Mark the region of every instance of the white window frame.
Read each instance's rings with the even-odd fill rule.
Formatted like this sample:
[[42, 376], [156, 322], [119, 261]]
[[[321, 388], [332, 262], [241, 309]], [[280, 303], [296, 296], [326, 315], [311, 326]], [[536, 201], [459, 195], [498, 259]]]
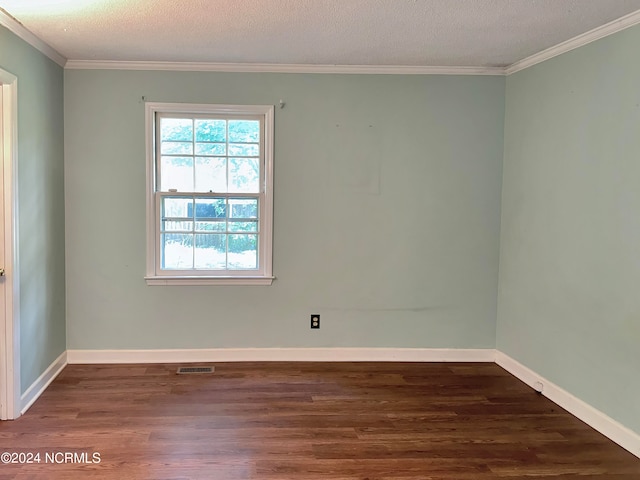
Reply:
[[[270, 105], [232, 105], [147, 102], [145, 106], [146, 148], [146, 216], [147, 270], [145, 278], [147, 285], [270, 285], [274, 279], [272, 269], [273, 207], [273, 154], [274, 132], [274, 107]], [[162, 270], [159, 262], [160, 238], [160, 198], [162, 194], [157, 191], [156, 130], [156, 119], [159, 114], [209, 115], [248, 116], [259, 116], [263, 118], [262, 158], [261, 171], [263, 171], [260, 188], [259, 215], [260, 232], [258, 246], [258, 270], [187, 270], [180, 271]]]

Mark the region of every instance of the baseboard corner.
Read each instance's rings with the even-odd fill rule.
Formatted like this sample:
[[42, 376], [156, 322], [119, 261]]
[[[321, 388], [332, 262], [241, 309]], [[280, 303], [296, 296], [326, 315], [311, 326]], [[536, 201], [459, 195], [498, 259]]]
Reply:
[[640, 435], [574, 395], [555, 384], [501, 351], [496, 349], [496, 363], [510, 373], [532, 388], [540, 391], [546, 397], [614, 442], [640, 459]]
[[20, 414], [23, 415], [33, 404], [37, 400], [50, 384], [60, 373], [68, 363], [67, 358], [67, 351], [65, 350], [57, 359], [52, 362], [49, 366], [32, 384], [21, 396], [21, 405]]

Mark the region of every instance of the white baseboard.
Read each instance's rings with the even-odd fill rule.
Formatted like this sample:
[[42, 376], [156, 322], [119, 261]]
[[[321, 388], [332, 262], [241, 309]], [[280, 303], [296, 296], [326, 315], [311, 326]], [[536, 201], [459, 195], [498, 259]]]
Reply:
[[640, 435], [563, 389], [502, 352], [496, 351], [495, 362], [500, 366], [522, 381], [536, 390], [564, 409], [636, 456], [640, 458]]
[[418, 348], [222, 348], [218, 349], [178, 349], [156, 350], [67, 350], [67, 359], [69, 364], [148, 363], [219, 362], [268, 361], [340, 361], [351, 362], [374, 361], [413, 362], [493, 362], [495, 358], [495, 349], [440, 349]]
[[55, 379], [67, 364], [67, 352], [65, 351], [47, 368], [21, 396], [21, 415], [25, 413], [40, 396], [54, 379]]
[[394, 362], [494, 362], [534, 389], [538, 390], [549, 399], [636, 456], [640, 458], [640, 435], [606, 415], [502, 352], [492, 349], [375, 348], [220, 348], [212, 349], [121, 350], [68, 350], [52, 363], [49, 367], [22, 396], [22, 414], [26, 411], [67, 364], [175, 363], [208, 362], [283, 361], [315, 361], [358, 362], [371, 361]]

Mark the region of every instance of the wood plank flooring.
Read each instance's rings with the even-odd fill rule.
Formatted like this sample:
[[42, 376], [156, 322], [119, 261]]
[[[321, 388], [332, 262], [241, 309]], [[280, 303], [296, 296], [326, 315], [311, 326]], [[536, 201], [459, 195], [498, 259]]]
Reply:
[[640, 460], [539, 395], [495, 364], [433, 363], [218, 363], [213, 375], [176, 375], [177, 365], [69, 365], [25, 415], [16, 421], [0, 422], [0, 451], [23, 457], [40, 455], [40, 464], [0, 464], [0, 479], [143, 479], [166, 480], [190, 479], [339, 480], [486, 480], [491, 479], [640, 480]]

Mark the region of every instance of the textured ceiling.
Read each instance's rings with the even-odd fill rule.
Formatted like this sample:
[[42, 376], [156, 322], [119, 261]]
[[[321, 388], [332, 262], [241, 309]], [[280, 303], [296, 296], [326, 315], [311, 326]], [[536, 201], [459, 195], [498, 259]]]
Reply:
[[0, 7], [20, 22], [25, 27], [69, 60], [88, 60], [351, 65], [462, 66], [506, 66], [639, 9], [640, 0], [0, 0]]

